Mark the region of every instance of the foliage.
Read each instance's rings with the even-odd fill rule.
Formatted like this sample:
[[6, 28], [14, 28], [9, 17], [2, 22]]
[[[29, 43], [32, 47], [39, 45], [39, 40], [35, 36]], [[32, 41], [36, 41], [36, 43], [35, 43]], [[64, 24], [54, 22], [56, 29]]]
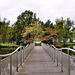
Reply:
[[26, 10], [25, 12], [21, 13], [22, 14], [18, 16], [17, 19], [17, 20], [14, 25], [14, 31], [15, 35], [14, 35], [16, 38], [17, 44], [20, 44], [20, 40], [22, 39], [22, 35], [21, 35], [23, 30], [24, 30], [25, 27], [33, 25], [31, 24], [34, 23], [36, 20], [36, 14], [31, 11]]
[[13, 27], [8, 27], [7, 32], [7, 42], [12, 42], [14, 37], [13, 36]]
[[42, 36], [42, 41], [45, 40], [50, 41], [48, 40], [53, 40], [55, 36], [56, 38], [57, 34], [58, 31], [52, 29], [48, 27], [46, 29], [45, 27], [44, 36], [43, 38]]
[[48, 18], [47, 22], [44, 23], [43, 21], [39, 20], [39, 18], [36, 18], [36, 13], [31, 12], [33, 11], [27, 10], [23, 12], [17, 17], [17, 21], [11, 26], [13, 27], [9, 27], [9, 25], [10, 21], [7, 21], [5, 17], [3, 21], [0, 21], [0, 43], [10, 42], [14, 41], [15, 42], [19, 45], [21, 42], [25, 44], [28, 43], [29, 43], [35, 40], [45, 41], [52, 42], [54, 41], [56, 43], [58, 40], [58, 45], [62, 40], [64, 43], [64, 47], [66, 44], [67, 40], [72, 38], [74, 35], [72, 29], [71, 31], [72, 26], [73, 28], [74, 22], [69, 19], [71, 18], [63, 19], [63, 17], [62, 17], [58, 19], [58, 17], [55, 21], [56, 23], [54, 26], [53, 24]]
[[20, 46], [15, 43], [0, 43], [1, 46]]
[[64, 46], [67, 45], [65, 44], [67, 40], [72, 38], [72, 33], [71, 28], [74, 24], [75, 23], [68, 18], [65, 20], [62, 18], [60, 19], [56, 19], [56, 22], [55, 29], [59, 31], [57, 36], [58, 42], [61, 42], [63, 39], [64, 45]]
[[9, 21], [7, 21], [5, 17], [2, 22], [1, 20], [0, 23], [0, 42], [1, 42], [5, 43], [3, 42], [7, 41], [8, 36], [7, 38], [7, 32], [9, 31], [7, 31], [9, 23], [11, 22]]
[[50, 20], [46, 20], [48, 21], [44, 24], [44, 28], [48, 27], [54, 29], [53, 22], [52, 24]]
[[41, 38], [43, 33], [41, 26], [37, 23], [39, 22], [38, 21], [34, 22], [31, 26], [24, 27], [26, 28], [24, 29], [22, 34], [23, 40], [21, 40], [25, 42], [23, 43], [30, 42], [31, 42], [37, 38]]
[[43, 29], [41, 25], [40, 25], [38, 20], [31, 25], [33, 26], [28, 26], [24, 28], [26, 29], [24, 29], [22, 34], [23, 38], [22, 41], [24, 41], [24, 43], [31, 42], [35, 40], [39, 40], [41, 41], [48, 40], [46, 41], [50, 40], [53, 40], [53, 38], [56, 34], [57, 32], [54, 30], [48, 27], [46, 29], [45, 27], [43, 31]]

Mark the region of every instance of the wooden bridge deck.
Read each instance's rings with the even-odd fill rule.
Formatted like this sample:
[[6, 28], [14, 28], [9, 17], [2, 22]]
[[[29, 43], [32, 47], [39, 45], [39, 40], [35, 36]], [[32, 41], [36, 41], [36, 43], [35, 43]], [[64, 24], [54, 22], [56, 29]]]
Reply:
[[67, 75], [65, 73], [61, 72], [60, 67], [57, 66], [55, 62], [54, 63], [50, 57], [41, 46], [35, 46], [27, 58], [23, 64], [23, 66], [18, 70], [20, 71], [14, 74], [17, 75]]

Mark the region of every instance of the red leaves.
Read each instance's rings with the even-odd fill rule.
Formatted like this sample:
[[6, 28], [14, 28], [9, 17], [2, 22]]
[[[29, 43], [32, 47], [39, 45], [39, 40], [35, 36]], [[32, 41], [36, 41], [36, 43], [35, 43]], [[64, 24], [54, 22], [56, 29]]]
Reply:
[[47, 35], [44, 37], [42, 37], [42, 41], [45, 40], [53, 40], [55, 35], [57, 35], [57, 32], [59, 31], [56, 31], [48, 27], [46, 28], [45, 29], [47, 33], [48, 31], [49, 35]]
[[54, 38], [50, 35], [46, 35], [48, 36], [42, 37], [42, 41], [45, 40], [50, 40], [51, 39], [52, 40]]
[[35, 38], [37, 39], [34, 39], [34, 41], [37, 40], [37, 41], [41, 41], [43, 40], [39, 38]]

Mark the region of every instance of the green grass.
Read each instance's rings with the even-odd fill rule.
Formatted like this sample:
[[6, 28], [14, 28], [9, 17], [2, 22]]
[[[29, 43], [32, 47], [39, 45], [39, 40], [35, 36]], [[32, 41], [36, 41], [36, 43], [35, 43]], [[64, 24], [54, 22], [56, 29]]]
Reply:
[[75, 46], [75, 43], [68, 43], [68, 45], [73, 46]]
[[1, 46], [20, 46], [15, 43], [0, 43]]
[[[65, 47], [71, 47], [75, 46], [75, 43], [66, 42], [65, 45]], [[64, 47], [64, 43], [61, 43], [61, 46]]]

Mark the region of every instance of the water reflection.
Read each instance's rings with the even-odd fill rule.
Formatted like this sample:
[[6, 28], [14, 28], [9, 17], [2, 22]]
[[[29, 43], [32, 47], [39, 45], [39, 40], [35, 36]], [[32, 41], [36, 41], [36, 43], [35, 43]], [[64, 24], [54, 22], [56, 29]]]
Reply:
[[7, 54], [12, 52], [17, 49], [15, 48], [0, 48], [0, 54]]

